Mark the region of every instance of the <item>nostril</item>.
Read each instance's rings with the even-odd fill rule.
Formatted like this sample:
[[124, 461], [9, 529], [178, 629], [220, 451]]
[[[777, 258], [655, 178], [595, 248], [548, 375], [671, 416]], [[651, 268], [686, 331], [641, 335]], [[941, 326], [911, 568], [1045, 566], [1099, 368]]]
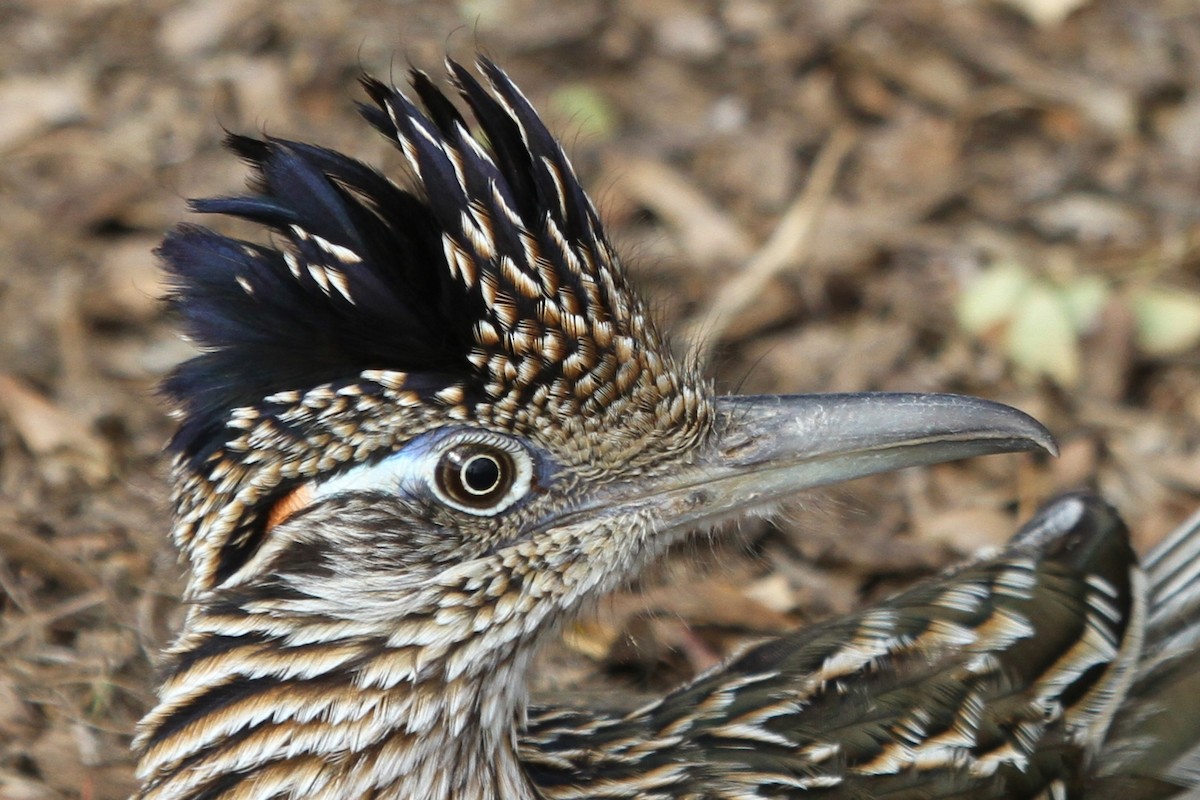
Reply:
[[758, 449], [756, 438], [749, 436], [735, 440], [725, 445], [722, 449], [721, 454], [723, 458], [739, 460], [745, 458], [747, 455], [752, 454]]

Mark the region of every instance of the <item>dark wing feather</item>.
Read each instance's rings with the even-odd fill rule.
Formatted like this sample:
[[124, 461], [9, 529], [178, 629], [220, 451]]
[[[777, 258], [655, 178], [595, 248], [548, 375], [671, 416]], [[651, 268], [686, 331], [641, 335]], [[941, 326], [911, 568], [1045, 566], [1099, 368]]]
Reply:
[[[534, 714], [523, 750], [545, 794], [552, 798], [572, 783], [620, 781], [621, 776], [671, 773], [678, 795], [693, 792], [712, 797], [878, 797], [1035, 798], [1050, 790], [1071, 790], [1081, 785], [1137, 651], [1136, 625], [1143, 601], [1125, 528], [1110, 507], [1091, 495], [1070, 495], [1053, 503], [1027, 525], [1004, 552], [921, 584], [877, 606], [765, 644], [647, 708], [626, 715]], [[670, 738], [671, 747], [647, 746]]]

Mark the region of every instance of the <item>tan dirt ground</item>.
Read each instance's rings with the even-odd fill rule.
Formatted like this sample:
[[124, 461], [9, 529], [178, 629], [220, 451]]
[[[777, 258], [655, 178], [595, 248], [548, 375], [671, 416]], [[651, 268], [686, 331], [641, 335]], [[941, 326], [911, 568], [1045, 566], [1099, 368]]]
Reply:
[[[718, 386], [743, 392], [890, 389], [962, 391], [1008, 401], [1041, 417], [1061, 439], [1062, 458], [1002, 457], [858, 482], [805, 499], [777, 524], [747, 523], [737, 537], [688, 547], [665, 567], [570, 630], [536, 671], [539, 690], [659, 692], [747, 640], [852, 607], [1011, 533], [1017, 518], [1059, 490], [1094, 485], [1122, 510], [1144, 548], [1200, 504], [1200, 310], [1200, 12], [1190, 0], [907, 0], [887, 3], [768, 0], [475, 0], [424, 2], [18, 0], [0, 4], [0, 798], [114, 800], [132, 790], [129, 732], [152, 699], [154, 657], [179, 622], [180, 568], [168, 543], [169, 508], [162, 446], [171, 429], [153, 386], [188, 353], [163, 312], [152, 249], [168, 227], [189, 217], [184, 199], [240, 189], [245, 169], [221, 148], [222, 128], [311, 140], [395, 169], [398, 156], [353, 113], [360, 70], [401, 77], [409, 62], [436, 72], [445, 51], [466, 60], [483, 50], [506, 68], [559, 130], [641, 284], [685, 343], [707, 335]], [[963, 302], [990, 302], [979, 281], [999, 267], [1028, 276], [1020, 299], [968, 333], [955, 311]]]

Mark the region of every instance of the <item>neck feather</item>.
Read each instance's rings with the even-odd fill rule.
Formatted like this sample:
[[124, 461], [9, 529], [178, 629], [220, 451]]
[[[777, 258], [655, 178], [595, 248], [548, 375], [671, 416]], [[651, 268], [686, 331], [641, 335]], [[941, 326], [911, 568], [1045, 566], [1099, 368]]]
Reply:
[[[648, 519], [625, 519], [605, 525], [585, 520], [539, 536], [518, 539], [479, 558], [454, 560], [465, 549], [452, 528], [409, 529], [403, 537], [379, 534], [396, 528], [397, 511], [376, 500], [350, 514], [332, 502], [321, 512], [282, 526], [230, 584], [199, 595], [170, 654], [158, 706], [144, 719], [137, 741], [143, 789], [135, 800], [343, 800], [409, 798], [472, 800], [534, 800], [539, 796], [517, 756], [517, 732], [526, 717], [526, 671], [541, 642], [589, 598], [603, 595], [667, 545], [670, 537], [648, 537]], [[368, 524], [371, 513], [384, 514], [378, 525]]]
[[331, 606], [330, 599], [299, 593], [235, 594], [200, 599], [172, 651], [158, 706], [144, 719], [138, 742], [143, 800], [258, 799], [455, 798], [462, 800], [518, 800], [538, 797], [516, 756], [516, 728], [526, 709], [525, 674], [536, 647], [537, 631], [553, 623], [518, 596], [500, 602], [476, 592], [459, 594], [457, 607], [446, 599], [457, 596], [442, 582], [437, 597], [372, 602], [376, 589], [368, 581]]

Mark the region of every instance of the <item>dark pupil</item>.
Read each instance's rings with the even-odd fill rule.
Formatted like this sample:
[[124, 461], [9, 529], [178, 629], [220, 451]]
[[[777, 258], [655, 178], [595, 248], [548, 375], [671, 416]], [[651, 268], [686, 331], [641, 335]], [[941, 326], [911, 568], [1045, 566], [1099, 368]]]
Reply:
[[483, 456], [475, 456], [462, 469], [462, 477], [465, 488], [476, 494], [483, 494], [495, 488], [500, 480], [500, 467], [494, 458]]

